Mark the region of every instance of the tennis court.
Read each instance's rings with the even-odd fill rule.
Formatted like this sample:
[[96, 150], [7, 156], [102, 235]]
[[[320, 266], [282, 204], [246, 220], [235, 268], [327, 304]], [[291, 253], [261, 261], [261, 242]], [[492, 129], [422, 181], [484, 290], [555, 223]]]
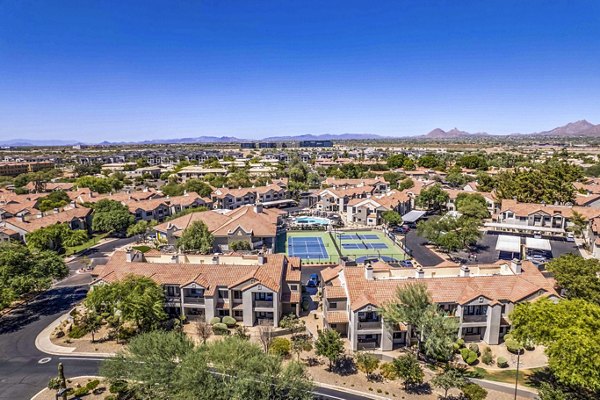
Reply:
[[375, 234], [338, 234], [338, 238], [341, 240], [379, 240], [379, 236]]
[[366, 260], [380, 260], [388, 262], [398, 262], [407, 258], [401, 248], [398, 246], [382, 232], [373, 230], [374, 231], [334, 232], [332, 235], [342, 255], [355, 260], [359, 263], [363, 263]]
[[288, 248], [288, 253], [290, 256], [294, 256], [306, 259], [325, 259], [329, 257], [328, 253], [321, 237], [290, 237], [287, 244]]

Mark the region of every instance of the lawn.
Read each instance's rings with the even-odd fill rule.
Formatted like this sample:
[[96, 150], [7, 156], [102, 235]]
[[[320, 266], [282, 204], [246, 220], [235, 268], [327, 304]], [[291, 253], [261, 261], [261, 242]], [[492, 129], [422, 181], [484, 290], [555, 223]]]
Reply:
[[89, 240], [82, 244], [78, 246], [68, 247], [65, 250], [65, 256], [69, 256], [87, 249], [97, 244], [101, 240], [108, 236], [108, 233], [102, 233], [100, 234], [96, 234], [92, 236]]
[[[480, 378], [492, 381], [515, 384], [515, 376], [516, 370], [489, 370], [479, 367], [475, 367], [474, 370]], [[545, 368], [536, 368], [532, 369], [519, 370], [519, 385], [522, 385], [530, 387], [534, 387], [528, 377], [536, 372], [543, 370]]]

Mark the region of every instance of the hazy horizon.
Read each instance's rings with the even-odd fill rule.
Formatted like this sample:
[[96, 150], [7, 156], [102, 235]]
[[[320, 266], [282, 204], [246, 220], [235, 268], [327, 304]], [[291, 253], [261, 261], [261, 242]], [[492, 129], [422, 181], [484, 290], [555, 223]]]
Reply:
[[347, 1], [317, 2], [160, 2], [156, 1], [83, 3], [75, 1], [0, 2], [0, 140], [69, 140], [91, 143], [106, 141], [136, 141], [205, 136], [234, 136], [245, 140], [279, 136], [361, 133], [400, 137], [422, 135], [436, 128], [500, 134], [540, 132], [582, 119], [597, 123], [600, 119], [598, 104], [600, 85], [600, 3], [591, 0], [546, 2], [540, 1], [495, 0], [486, 2], [408, 1], [381, 2]]

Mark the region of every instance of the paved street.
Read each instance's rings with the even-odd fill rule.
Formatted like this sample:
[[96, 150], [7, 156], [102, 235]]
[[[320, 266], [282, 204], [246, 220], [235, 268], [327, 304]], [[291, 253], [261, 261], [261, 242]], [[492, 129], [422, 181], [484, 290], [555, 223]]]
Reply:
[[416, 229], [411, 229], [406, 235], [406, 246], [410, 251], [410, 255], [420, 264], [427, 267], [434, 266], [439, 264], [444, 260], [424, 245], [428, 242], [426, 239], [418, 235]]

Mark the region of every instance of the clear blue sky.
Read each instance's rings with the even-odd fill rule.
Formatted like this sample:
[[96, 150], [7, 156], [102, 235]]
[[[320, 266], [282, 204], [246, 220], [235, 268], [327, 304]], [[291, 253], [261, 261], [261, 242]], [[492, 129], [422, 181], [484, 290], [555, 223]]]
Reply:
[[436, 127], [500, 133], [542, 131], [581, 118], [600, 124], [600, 2], [596, 0], [538, 0], [356, 1], [178, 0], [162, 1], [74, 1], [0, 0], [0, 139], [77, 139], [83, 141], [124, 140], [212, 135], [233, 135], [245, 138], [312, 133], [371, 133], [400, 136], [426, 133]]

